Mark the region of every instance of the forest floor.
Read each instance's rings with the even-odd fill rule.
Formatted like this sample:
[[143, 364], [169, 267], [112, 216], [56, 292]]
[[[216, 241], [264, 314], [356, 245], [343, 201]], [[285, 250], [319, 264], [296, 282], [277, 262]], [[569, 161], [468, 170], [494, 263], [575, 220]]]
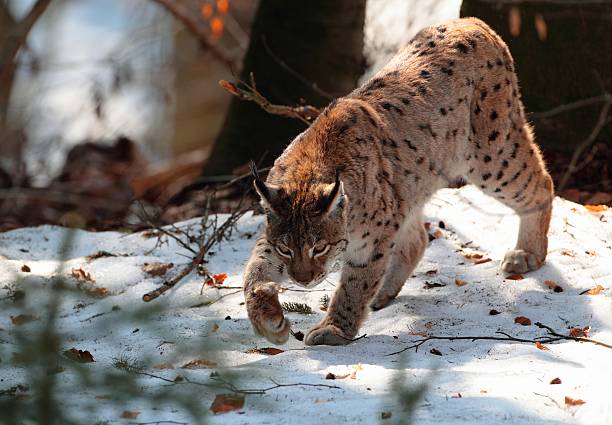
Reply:
[[[34, 338], [44, 330], [45, 307], [49, 301], [52, 277], [63, 276], [71, 290], [61, 297], [55, 331], [62, 335], [59, 350], [81, 349], [79, 369], [61, 368], [56, 376], [58, 405], [86, 423], [114, 424], [135, 423], [194, 423], [187, 411], [168, 396], [161, 400], [152, 395], [171, 389], [194, 397], [206, 411], [217, 394], [230, 392], [220, 379], [231, 380], [234, 390], [263, 389], [263, 394], [246, 394], [244, 405], [231, 412], [207, 417], [210, 424], [394, 423], [404, 417], [390, 383], [402, 373], [408, 387], [426, 383], [428, 388], [413, 415], [416, 424], [612, 424], [612, 348], [567, 340], [537, 346], [533, 343], [486, 340], [432, 340], [401, 355], [390, 355], [428, 336], [501, 336], [498, 332], [529, 340], [548, 334], [534, 324], [539, 321], [564, 335], [581, 330], [591, 338], [612, 345], [612, 210], [595, 211], [556, 197], [547, 262], [540, 270], [506, 280], [499, 272], [500, 259], [515, 240], [519, 219], [504, 207], [470, 186], [457, 190], [439, 191], [425, 209], [432, 239], [424, 258], [391, 306], [371, 314], [359, 333], [367, 336], [343, 347], [308, 347], [293, 337], [275, 352], [270, 343], [254, 335], [246, 315], [240, 288], [243, 269], [262, 223], [262, 216], [244, 215], [230, 240], [215, 246], [206, 266], [212, 274], [226, 273], [229, 277], [215, 286], [203, 285], [203, 278], [193, 272], [174, 289], [146, 305], [141, 296], [163, 283], [164, 266], [154, 266], [144, 271], [145, 263], [174, 263], [166, 278], [188, 262], [192, 254], [171, 238], [160, 246], [150, 232], [132, 233], [76, 231], [68, 242], [64, 262], [58, 261], [67, 230], [54, 226], [23, 228], [0, 234], [0, 399], [13, 396], [3, 391], [30, 382], [29, 388], [18, 388], [20, 400], [35, 399], [36, 386], [28, 380], [32, 371], [15, 363], [25, 338]], [[319, 308], [321, 296], [332, 294], [339, 277], [335, 272], [319, 287], [305, 293], [286, 283], [280, 300], [304, 303], [312, 308], [313, 314], [288, 313], [294, 332], [305, 332], [325, 314]], [[119, 385], [78, 384], [88, 372], [94, 381], [110, 371], [130, 377], [139, 387], [139, 398], [117, 399]], [[136, 313], [145, 305], [158, 308], [144, 321]], [[530, 319], [532, 326], [514, 323], [519, 316]], [[196, 219], [175, 226], [196, 226]], [[228, 398], [221, 406], [230, 407]]]

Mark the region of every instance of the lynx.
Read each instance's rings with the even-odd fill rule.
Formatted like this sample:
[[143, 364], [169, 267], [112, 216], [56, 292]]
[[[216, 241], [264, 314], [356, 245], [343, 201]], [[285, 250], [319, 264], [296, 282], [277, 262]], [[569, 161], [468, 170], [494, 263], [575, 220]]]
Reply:
[[435, 191], [462, 181], [476, 185], [486, 193], [513, 209], [521, 218], [516, 247], [505, 255], [500, 267], [504, 273], [523, 273], [539, 268], [546, 259], [553, 185], [524, 114], [512, 58], [506, 45], [492, 29], [478, 19], [466, 18], [423, 29], [384, 68], [358, 89], [330, 104], [305, 132], [297, 136], [276, 161], [265, 183], [253, 168], [254, 183], [266, 215], [265, 229], [254, 248], [244, 274], [244, 290], [248, 315], [256, 332], [274, 343], [284, 343], [289, 336], [290, 323], [284, 316], [278, 300], [277, 283], [288, 277], [305, 288], [312, 288], [323, 280], [332, 263], [340, 259], [342, 266], [340, 281], [323, 320], [307, 333], [305, 340], [306, 345], [340, 345], [349, 343], [356, 334], [370, 307], [375, 310], [387, 306], [396, 296], [422, 257], [429, 238], [423, 226], [422, 207]]

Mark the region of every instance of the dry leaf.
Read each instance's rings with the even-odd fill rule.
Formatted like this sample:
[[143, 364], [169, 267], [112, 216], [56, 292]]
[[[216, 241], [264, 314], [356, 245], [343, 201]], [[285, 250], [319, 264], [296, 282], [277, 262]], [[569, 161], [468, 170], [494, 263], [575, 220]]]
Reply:
[[574, 399], [570, 397], [566, 396], [565, 397], [565, 403], [566, 405], [575, 406], [581, 405], [586, 403], [586, 402], [580, 399]]
[[508, 21], [510, 34], [514, 37], [519, 37], [521, 30], [521, 17], [520, 10], [517, 6], [512, 6], [509, 11]]
[[468, 252], [462, 251], [461, 253], [464, 257], [472, 262], [477, 265], [480, 264], [486, 263], [493, 260], [489, 259], [491, 258], [485, 256], [485, 254], [477, 252]]
[[460, 287], [461, 287], [467, 284], [467, 282], [463, 280], [459, 279], [455, 279], [455, 284]]
[[408, 333], [409, 335], [416, 336], [427, 337], [427, 334], [424, 332], [413, 331]]
[[208, 19], [212, 16], [214, 12], [213, 5], [209, 3], [206, 2], [202, 4], [201, 9], [201, 14], [203, 18]]
[[34, 316], [30, 315], [20, 314], [21, 315], [14, 316], [10, 316], [11, 322], [16, 326], [20, 326], [39, 319]]
[[552, 385], [557, 385], [562, 383], [561, 379], [558, 377], [555, 378], [550, 381], [551, 386]]
[[170, 363], [161, 363], [159, 364], [158, 364], [151, 366], [155, 369], [163, 370], [164, 369], [174, 369], [174, 365]]
[[107, 288], [101, 287], [91, 287], [86, 289], [87, 294], [88, 294], [93, 297], [98, 298], [103, 298], [109, 295], [109, 292]]
[[604, 204], [598, 205], [590, 205], [588, 204], [583, 206], [590, 212], [594, 213], [607, 211], [610, 208], [606, 205], [602, 205]]
[[444, 234], [443, 233], [442, 231], [438, 229], [434, 233], [435, 238], [442, 238]]
[[173, 263], [161, 263], [145, 263], [143, 266], [143, 271], [151, 276], [161, 276], [165, 275], [168, 271], [170, 269], [174, 266]]
[[570, 336], [578, 338], [588, 338], [591, 327], [589, 326], [582, 328], [571, 328], [569, 334]]
[[121, 415], [121, 418], [130, 419], [137, 419], [138, 415], [139, 417], [140, 412], [136, 411], [134, 411], [124, 410]]
[[90, 282], [94, 283], [95, 281], [94, 279], [89, 272], [86, 271], [81, 268], [77, 268], [79, 269], [72, 269], [71, 274], [71, 276], [77, 280], [79, 282]]
[[548, 348], [541, 343], [542, 342], [537, 341], [536, 343], [535, 341], [535, 346], [539, 349], [543, 351], [550, 351], [549, 348]]
[[145, 238], [159, 237], [162, 234], [157, 230], [153, 229], [149, 229], [142, 232], [141, 231], [141, 236]]
[[197, 359], [189, 362], [180, 367], [186, 369], [207, 369], [214, 368], [218, 366], [216, 362], [211, 361], [204, 359]]
[[541, 41], [545, 41], [547, 37], [547, 25], [542, 15], [538, 13], [538, 14], [535, 15], [534, 22], [535, 28], [538, 35], [539, 40]]
[[92, 355], [89, 351], [85, 350], [81, 350], [74, 348], [64, 351], [64, 356], [71, 360], [82, 363], [89, 363], [95, 361]]
[[523, 326], [530, 326], [531, 324], [531, 320], [528, 318], [524, 316], [519, 316], [514, 319], [514, 322]]
[[592, 295], [597, 295], [604, 289], [602, 285], [597, 285], [597, 286], [590, 289], [581, 293], [581, 295], [587, 293], [585, 294]]
[[29, 266], [24, 264], [21, 268], [21, 272], [25, 272], [26, 273], [31, 272], [31, 270]]
[[250, 354], [257, 354], [276, 355], [284, 352], [284, 350], [272, 347], [266, 347], [264, 348], [255, 348], [247, 350], [245, 353]]
[[116, 257], [117, 255], [111, 253], [106, 251], [97, 251], [97, 252], [91, 255], [86, 256], [85, 258], [87, 262], [90, 262], [96, 259], [106, 257]]
[[575, 257], [576, 253], [574, 251], [566, 249], [562, 249], [560, 253], [565, 256]]
[[330, 372], [326, 374], [325, 379], [330, 380], [334, 380], [336, 379], [336, 375]]
[[229, 0], [217, 0], [216, 5], [217, 3], [217, 9], [219, 13], [223, 14], [227, 14], [229, 10]]
[[494, 309], [492, 309], [489, 311], [489, 315], [497, 315], [501, 314], [500, 312]]
[[212, 276], [207, 279], [206, 283], [208, 286], [219, 285], [220, 285], [227, 279], [228, 275], [225, 273], [221, 273]]
[[487, 390], [481, 389], [480, 392], [480, 394], [487, 394], [488, 392]]
[[505, 279], [514, 280], [520, 280], [524, 279], [524, 276], [521, 274], [516, 273], [505, 277]]
[[431, 354], [439, 356], [442, 356], [442, 354], [438, 349], [434, 348], [433, 347], [430, 351]]
[[554, 281], [550, 280], [545, 280], [544, 284], [550, 289], [557, 293], [563, 292], [563, 288]]
[[242, 409], [244, 405], [245, 399], [244, 395], [238, 394], [217, 394], [210, 408], [211, 411], [215, 414], [220, 414], [238, 410]]

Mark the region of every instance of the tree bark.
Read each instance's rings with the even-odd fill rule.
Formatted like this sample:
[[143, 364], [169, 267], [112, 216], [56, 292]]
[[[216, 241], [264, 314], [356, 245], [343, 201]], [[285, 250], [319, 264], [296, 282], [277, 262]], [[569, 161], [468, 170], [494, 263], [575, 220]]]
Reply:
[[[586, 139], [593, 129], [603, 106], [603, 101], [593, 102], [585, 106], [547, 117], [538, 116], [538, 112], [548, 111], [558, 106], [602, 95], [605, 91], [612, 92], [612, 37], [609, 32], [612, 27], [612, 0], [463, 0], [460, 16], [474, 16], [482, 19], [498, 32], [508, 44], [513, 55], [522, 89], [523, 99], [528, 113], [535, 113], [531, 116], [539, 143], [546, 148], [570, 151]], [[609, 137], [612, 132], [610, 123], [600, 134], [600, 138]]]
[[[253, 24], [250, 43], [240, 76], [241, 80], [248, 82], [250, 73], [254, 74], [258, 90], [274, 104], [297, 105], [302, 99], [309, 104], [323, 107], [334, 98], [346, 94], [355, 87], [364, 70], [363, 47], [363, 33], [366, 0], [312, 0], [288, 3], [284, 0], [261, 0]], [[222, 128], [215, 141], [215, 145], [203, 171], [204, 175], [226, 174], [252, 159], [256, 161], [263, 159], [263, 165], [271, 164], [293, 138], [307, 127], [299, 121], [268, 114], [256, 104], [233, 98]]]

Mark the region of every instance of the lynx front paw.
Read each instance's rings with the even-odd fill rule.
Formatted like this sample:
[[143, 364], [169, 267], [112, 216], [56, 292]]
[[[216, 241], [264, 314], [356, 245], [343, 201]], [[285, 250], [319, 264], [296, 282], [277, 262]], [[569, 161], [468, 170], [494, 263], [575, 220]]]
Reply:
[[283, 344], [288, 340], [290, 329], [290, 321], [284, 318], [282, 307], [278, 299], [276, 286], [272, 283], [266, 283], [259, 286], [247, 300], [247, 308], [249, 317], [256, 333], [264, 337], [271, 342], [277, 344]]
[[381, 293], [377, 294], [374, 300], [370, 303], [370, 307], [372, 311], [377, 311], [389, 305], [395, 298], [395, 296], [393, 296], [385, 294], [379, 294]]
[[333, 325], [318, 325], [309, 331], [305, 338], [305, 345], [345, 345], [351, 342], [353, 340], [346, 335], [337, 327]]
[[540, 268], [543, 263], [544, 262], [539, 260], [535, 254], [522, 250], [509, 250], [506, 254], [500, 268], [507, 274], [518, 273], [523, 273]]

